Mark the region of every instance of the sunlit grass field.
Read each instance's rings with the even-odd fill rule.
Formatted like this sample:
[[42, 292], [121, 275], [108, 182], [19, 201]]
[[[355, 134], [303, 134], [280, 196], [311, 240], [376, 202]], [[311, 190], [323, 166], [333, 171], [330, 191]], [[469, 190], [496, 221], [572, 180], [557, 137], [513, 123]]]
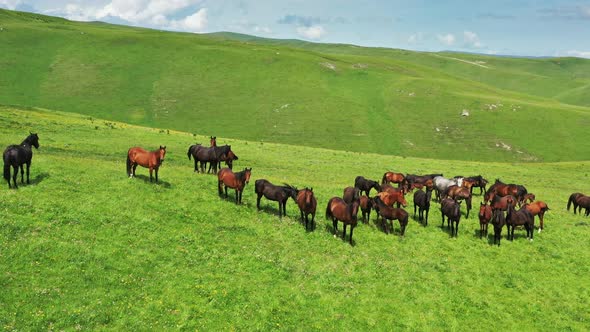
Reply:
[[[245, 189], [242, 206], [235, 206], [231, 189], [229, 201], [218, 197], [215, 176], [195, 173], [186, 153], [189, 144], [209, 142], [205, 135], [140, 127], [84, 116], [37, 109], [2, 107], [0, 111], [0, 143], [4, 146], [21, 142], [31, 131], [39, 133], [40, 149], [34, 151], [30, 184], [11, 191], [4, 181], [0, 193], [0, 328], [6, 330], [151, 330], [174, 329], [199, 330], [542, 330], [586, 330], [590, 323], [590, 284], [589, 273], [590, 219], [565, 210], [567, 199], [572, 192], [590, 193], [589, 161], [558, 163], [499, 163], [409, 158], [218, 138], [219, 144], [230, 144], [239, 158], [234, 168], [253, 167], [251, 183]], [[518, 230], [514, 242], [507, 241], [504, 230], [501, 247], [491, 245], [491, 237], [479, 240], [477, 214], [473, 210], [469, 219], [462, 217], [457, 238], [450, 238], [446, 228], [440, 229], [440, 211], [433, 201], [427, 228], [412, 218], [402, 239], [396, 222], [396, 233], [387, 235], [376, 226], [374, 212], [370, 222], [354, 229], [354, 246], [332, 236], [331, 223], [324, 218], [326, 202], [361, 175], [377, 180], [388, 170], [417, 174], [441, 172], [446, 176], [480, 174], [489, 179], [523, 184], [551, 207], [545, 218], [545, 230], [527, 242], [524, 230]], [[263, 199], [261, 212], [256, 211], [253, 181], [264, 177], [272, 182], [313, 187], [318, 199], [317, 229], [307, 233], [298, 220], [299, 211], [291, 200], [287, 206], [288, 217], [279, 220], [277, 204]], [[138, 168], [135, 180], [125, 177], [126, 150], [136, 144], [151, 150], [166, 144], [167, 153], [158, 184], [149, 182], [148, 169]], [[407, 210], [413, 215], [411, 195]], [[474, 207], [479, 206], [480, 196], [474, 197]]]

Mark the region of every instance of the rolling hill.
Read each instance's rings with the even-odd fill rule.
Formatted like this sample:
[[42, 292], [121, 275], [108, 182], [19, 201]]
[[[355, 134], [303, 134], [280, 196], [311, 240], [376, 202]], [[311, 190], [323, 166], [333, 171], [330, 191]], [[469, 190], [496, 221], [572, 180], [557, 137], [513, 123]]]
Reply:
[[[359, 152], [453, 160], [506, 161], [563, 161], [588, 159], [590, 142], [582, 139], [590, 122], [590, 61], [573, 58], [525, 59], [451, 53], [426, 53], [392, 49], [359, 47], [352, 45], [316, 44], [293, 40], [273, 40], [228, 33], [202, 34], [176, 33], [106, 24], [99, 22], [81, 23], [37, 14], [0, 10], [0, 104], [47, 108], [140, 125], [263, 142], [273, 142]], [[471, 116], [461, 117], [462, 110], [468, 110]]]

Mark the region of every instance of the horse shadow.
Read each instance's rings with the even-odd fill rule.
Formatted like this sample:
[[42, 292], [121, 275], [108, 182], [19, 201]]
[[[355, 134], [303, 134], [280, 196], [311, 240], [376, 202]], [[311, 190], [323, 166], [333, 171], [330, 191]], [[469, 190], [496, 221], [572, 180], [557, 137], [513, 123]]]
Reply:
[[30, 182], [30, 185], [36, 185], [38, 184], [47, 178], [51, 177], [50, 176], [50, 174], [46, 172], [36, 175]]
[[163, 181], [160, 178], [157, 183], [156, 181], [155, 183], [155, 178], [151, 184], [150, 181], [150, 180], [149, 176], [143, 175], [135, 175], [134, 178], [140, 179], [145, 183], [150, 183], [150, 184], [155, 185], [157, 185], [168, 189], [171, 188], [171, 184], [169, 182]]

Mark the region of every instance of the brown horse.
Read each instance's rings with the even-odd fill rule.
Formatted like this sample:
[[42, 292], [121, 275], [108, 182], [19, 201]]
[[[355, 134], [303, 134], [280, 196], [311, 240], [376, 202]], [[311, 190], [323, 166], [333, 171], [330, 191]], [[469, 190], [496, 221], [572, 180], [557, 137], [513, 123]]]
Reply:
[[[584, 194], [577, 192], [571, 194], [568, 200], [567, 207], [568, 212], [570, 209], [570, 207], [573, 203], [574, 209], [574, 214], [576, 214], [576, 211], [578, 207], [578, 205], [576, 201], [579, 197], [584, 196], [585, 196]], [[581, 215], [581, 212], [580, 213]]]
[[449, 186], [442, 196], [444, 197], [446, 196], [456, 201], [461, 200], [465, 200], [467, 209], [466, 218], [468, 218], [470, 211], [472, 207], [472, 195], [469, 189], [465, 187], [461, 187], [454, 185], [453, 186]]
[[530, 203], [534, 202], [536, 198], [535, 194], [531, 193], [528, 193], [524, 195], [523, 200], [523, 204], [527, 202], [528, 201]]
[[581, 210], [583, 207], [585, 210], [585, 216], [589, 216], [590, 214], [590, 196], [582, 195], [583, 196], [579, 196], [576, 200], [579, 210], [578, 210], [580, 214], [582, 213]]
[[218, 173], [218, 191], [219, 195], [223, 194], [222, 185], [225, 190], [225, 197], [228, 198], [227, 188], [229, 187], [236, 190], [236, 204], [241, 204], [242, 200], [242, 193], [245, 185], [249, 183], [252, 168], [245, 168], [243, 171], [235, 173], [229, 168], [222, 168]]
[[359, 201], [360, 203], [360, 207], [362, 215], [362, 218], [363, 222], [368, 222], [370, 219], [370, 214], [371, 210], [373, 207], [373, 200], [371, 199], [367, 196], [363, 195], [364, 196], [361, 196]]
[[212, 136], [210, 136], [210, 147], [216, 147], [217, 145], [216, 141], [216, 137]]
[[428, 226], [428, 217], [430, 206], [432, 190], [426, 190], [426, 192], [422, 191], [423, 190], [419, 190], [414, 193], [414, 219], [416, 216], [416, 208], [418, 207], [418, 221], [424, 221], [424, 226]]
[[491, 199], [494, 194], [502, 197], [510, 195], [514, 196], [517, 200], [518, 205], [521, 206], [524, 202], [524, 196], [528, 193], [526, 188], [524, 186], [515, 184], [506, 184], [502, 182], [497, 178], [496, 181], [488, 190], [484, 196], [484, 203]]
[[360, 195], [360, 191], [358, 188], [352, 187], [346, 187], [343, 192], [343, 200], [348, 204], [355, 200], [359, 200]]
[[357, 220], [357, 216], [359, 205], [359, 201], [354, 200], [351, 204], [347, 204], [342, 198], [338, 197], [332, 197], [329, 201], [327, 205], [326, 212], [326, 219], [331, 219], [333, 222], [333, 228], [334, 236], [336, 236], [337, 231], [337, 227], [338, 221], [343, 221], [343, 228], [342, 239], [345, 240], [346, 229], [347, 225], [351, 225], [350, 236], [350, 243], [352, 246], [352, 240], [354, 227], [356, 227], [358, 222]]
[[530, 241], [533, 241], [534, 231], [534, 222], [533, 215], [524, 207], [520, 208], [517, 212], [512, 204], [509, 203], [506, 216], [506, 223], [508, 231], [508, 239], [513, 241], [514, 235], [515, 227], [520, 225], [524, 225], [527, 233], [527, 239], [530, 239]]
[[480, 239], [482, 238], [485, 233], [486, 238], [488, 234], [488, 224], [491, 220], [493, 215], [491, 206], [486, 204], [486, 203], [481, 202], [480, 205], [479, 213], [478, 215], [480, 223]]
[[442, 228], [444, 226], [445, 216], [447, 217], [447, 221], [450, 228], [451, 237], [457, 237], [458, 227], [460, 220], [461, 215], [460, 210], [460, 202], [455, 201], [449, 198], [446, 198], [441, 201]]
[[[391, 225], [392, 233], [394, 229], [393, 220], [398, 220], [400, 224], [400, 235], [403, 236], [405, 235], [405, 230], [408, 223], [408, 219], [409, 215], [404, 209], [398, 208], [394, 208], [386, 205], [379, 197], [375, 197], [373, 200], [378, 217], [381, 216], [383, 229], [386, 234], [388, 233], [388, 228], [389, 224]], [[389, 223], [386, 221], [391, 221]]]
[[493, 210], [492, 213], [492, 217], [491, 222], [494, 228], [494, 244], [498, 243], [498, 246], [500, 246], [501, 236], [502, 229], [506, 223], [504, 212], [500, 210]]
[[315, 228], [315, 224], [314, 221], [315, 217], [317, 202], [316, 198], [314, 197], [313, 188], [306, 188], [298, 191], [296, 199], [297, 204], [300, 210], [302, 222], [305, 220], [305, 227], [308, 231], [309, 214], [311, 214], [311, 222], [310, 224], [312, 232]]
[[394, 203], [397, 203], [399, 208], [400, 203], [403, 207], [407, 207], [407, 202], [404, 197], [403, 193], [400, 191], [398, 192], [380, 192], [376, 195], [383, 201], [383, 203], [388, 206], [393, 206]]
[[405, 180], [405, 178], [404, 174], [400, 173], [390, 172], [385, 172], [382, 179], [382, 184], [393, 183], [399, 184], [398, 185], [399, 188]]
[[525, 204], [524, 206], [533, 216], [533, 217], [538, 215], [540, 221], [540, 225], [538, 231], [539, 233], [543, 230], [544, 226], [543, 227], [544, 222], [543, 220], [545, 212], [549, 210], [550, 210], [546, 203], [542, 201], [536, 201], [534, 202], [529, 204]]
[[149, 168], [150, 178], [150, 182], [152, 182], [152, 174], [155, 169], [155, 179], [158, 183], [158, 170], [165, 158], [166, 150], [166, 146], [160, 146], [159, 149], [151, 152], [147, 151], [140, 147], [133, 147], [128, 150], [127, 164], [127, 175], [130, 177], [134, 177], [137, 166], [140, 165], [144, 167]]
[[495, 210], [497, 209], [503, 211], [507, 211], [509, 205], [515, 206], [516, 204], [516, 198], [511, 195], [510, 195], [502, 197], [498, 196], [494, 196], [494, 197], [490, 203], [491, 207]]

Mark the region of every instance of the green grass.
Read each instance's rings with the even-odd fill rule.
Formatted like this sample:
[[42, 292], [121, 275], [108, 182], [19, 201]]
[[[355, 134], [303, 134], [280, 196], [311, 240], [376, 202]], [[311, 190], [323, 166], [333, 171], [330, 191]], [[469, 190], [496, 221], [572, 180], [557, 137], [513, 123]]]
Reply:
[[[585, 160], [590, 152], [590, 142], [581, 140], [590, 121], [589, 78], [590, 61], [572, 58], [540, 59], [516, 59], [452, 53], [429, 53], [348, 45], [317, 44], [290, 40], [273, 40], [226, 33], [202, 34], [175, 33], [98, 23], [83, 23], [34, 14], [0, 10], [0, 72], [0, 99], [4, 105], [53, 109], [140, 125], [262, 142], [272, 142], [349, 151], [438, 159], [485, 161], [568, 161]], [[466, 118], [459, 115], [463, 109], [470, 109], [471, 116]], [[487, 109], [490, 104], [502, 105], [492, 112]]]
[[[589, 161], [554, 163], [496, 163], [408, 158], [220, 138], [219, 144], [229, 143], [239, 157], [236, 168], [253, 167], [252, 181], [264, 177], [272, 182], [314, 187], [318, 200], [317, 230], [307, 233], [297, 219], [298, 211], [291, 200], [287, 206], [288, 217], [279, 220], [276, 204], [262, 200], [263, 212], [256, 212], [253, 182], [246, 187], [243, 207], [218, 197], [215, 176], [192, 173], [192, 162], [186, 159], [186, 149], [196, 141], [206, 143], [208, 133], [196, 131], [200, 135], [114, 123], [93, 117], [42, 110], [2, 107], [0, 111], [0, 142], [3, 146], [20, 142], [30, 130], [40, 133], [40, 149], [33, 152], [32, 183], [15, 190], [0, 187], [0, 328], [7, 330], [159, 330], [166, 329], [207, 330], [473, 330], [586, 330], [590, 319], [589, 243], [590, 219], [565, 211], [566, 199], [572, 191], [590, 192]], [[404, 238], [394, 235], [383, 234], [372, 222], [358, 226], [354, 234], [355, 246], [332, 237], [330, 224], [323, 216], [328, 198], [339, 195], [359, 174], [376, 180], [387, 170], [415, 173], [443, 172], [446, 176], [483, 174], [486, 178], [524, 184], [551, 208], [546, 217], [545, 230], [530, 243], [521, 229], [513, 243], [503, 238], [500, 248], [478, 238], [476, 213], [460, 222], [458, 238], [452, 240], [440, 224], [440, 213], [434, 202], [428, 228], [411, 219]], [[125, 174], [125, 153], [134, 144], [150, 149], [167, 144], [167, 158], [160, 171], [160, 184], [149, 183], [147, 169], [138, 168], [138, 178], [128, 179]]]

